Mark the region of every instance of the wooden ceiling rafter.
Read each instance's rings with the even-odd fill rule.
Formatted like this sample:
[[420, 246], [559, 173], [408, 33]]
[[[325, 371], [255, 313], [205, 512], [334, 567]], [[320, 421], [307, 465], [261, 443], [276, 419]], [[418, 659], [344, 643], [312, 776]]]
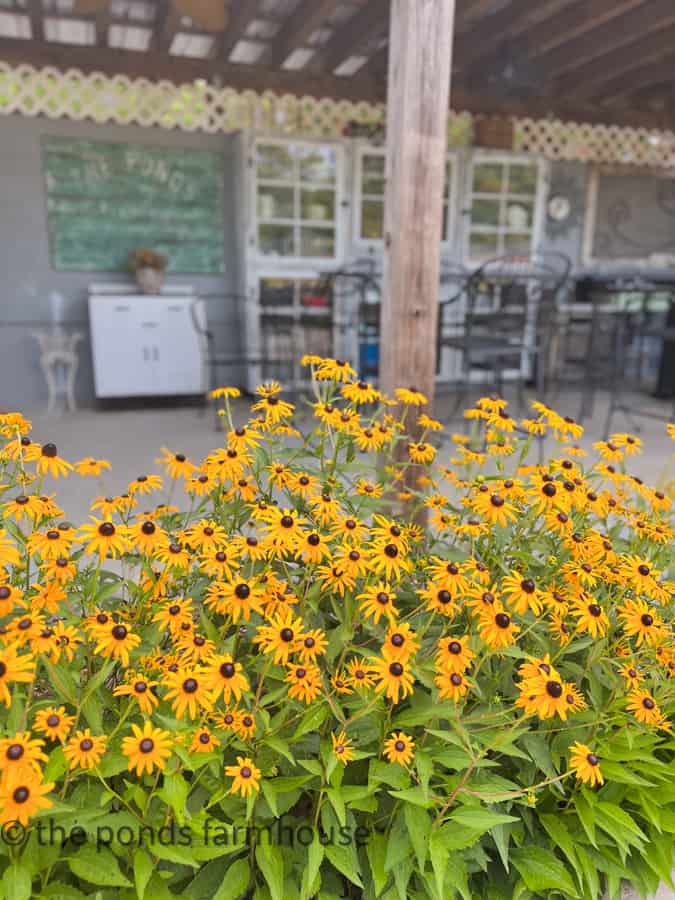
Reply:
[[221, 49], [221, 58], [228, 59], [237, 43], [244, 37], [249, 26], [259, 16], [257, 0], [231, 0], [228, 8], [229, 16], [225, 30], [222, 36]]
[[648, 0], [594, 0], [577, 0], [574, 5], [563, 10], [547, 20], [533, 27], [528, 34], [531, 58], [538, 58], [563, 45], [568, 44], [637, 7], [644, 5]]
[[281, 67], [294, 50], [306, 46], [307, 42], [314, 32], [324, 24], [330, 15], [338, 6], [339, 0], [301, 0], [295, 11], [283, 24], [278, 33], [274, 38], [264, 58], [265, 63], [272, 67]]
[[637, 35], [645, 35], [675, 22], [675, 2], [671, 0], [642, 0], [642, 2], [614, 15], [611, 19], [596, 24], [585, 33], [539, 57], [539, 64], [545, 68], [549, 78], [575, 69], [604, 55], [609, 51], [615, 52], [632, 43]]
[[28, 0], [27, 8], [26, 10], [29, 16], [32, 39], [36, 41], [40, 41], [44, 40], [44, 28], [43, 9], [41, 0]]
[[365, 4], [339, 28], [335, 32], [325, 45], [315, 54], [316, 66], [323, 72], [332, 72], [349, 57], [359, 55], [365, 45], [372, 41], [378, 32], [386, 34], [388, 29], [389, 19], [390, 0], [368, 0]]

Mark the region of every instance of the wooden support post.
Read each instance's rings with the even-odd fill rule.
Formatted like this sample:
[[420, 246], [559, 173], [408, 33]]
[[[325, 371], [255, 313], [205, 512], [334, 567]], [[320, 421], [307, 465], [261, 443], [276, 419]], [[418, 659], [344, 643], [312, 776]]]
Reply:
[[385, 392], [391, 392], [396, 386], [415, 387], [432, 399], [434, 391], [442, 219], [451, 64], [454, 0], [392, 0], [391, 5], [387, 106], [384, 276], [381, 315], [380, 384]]

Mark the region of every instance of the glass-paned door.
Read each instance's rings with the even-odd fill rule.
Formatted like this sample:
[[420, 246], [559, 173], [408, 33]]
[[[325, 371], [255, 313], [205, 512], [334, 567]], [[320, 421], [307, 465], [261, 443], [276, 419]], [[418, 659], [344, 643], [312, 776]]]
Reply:
[[333, 296], [329, 283], [312, 277], [285, 277], [270, 276], [260, 278], [258, 300], [260, 323], [261, 376], [263, 380], [279, 380], [285, 387], [298, 388], [308, 379], [308, 371], [300, 368], [300, 358], [305, 354], [316, 354], [322, 356], [332, 356], [334, 344], [333, 327]]
[[254, 155], [255, 234], [257, 253], [268, 260], [280, 259], [334, 260], [338, 255], [338, 224], [341, 148], [337, 145], [260, 140], [255, 142]]
[[465, 257], [469, 262], [478, 262], [494, 257], [505, 255], [530, 257], [536, 244], [539, 221], [540, 196], [543, 185], [540, 162], [525, 157], [475, 154], [470, 162], [469, 169], [468, 200]]
[[[385, 155], [385, 150], [377, 148], [363, 148], [358, 152], [356, 184], [356, 206], [357, 210], [356, 233], [358, 241], [377, 244], [382, 242], [384, 234]], [[456, 179], [457, 163], [455, 156], [450, 154], [446, 160], [443, 194], [443, 212], [442, 243], [449, 242], [452, 238], [455, 216], [455, 205], [457, 201]]]

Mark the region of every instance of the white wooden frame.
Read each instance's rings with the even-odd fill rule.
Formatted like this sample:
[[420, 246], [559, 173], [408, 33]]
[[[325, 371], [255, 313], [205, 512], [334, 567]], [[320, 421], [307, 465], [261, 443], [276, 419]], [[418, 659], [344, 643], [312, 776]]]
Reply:
[[648, 257], [639, 257], [615, 258], [597, 257], [593, 256], [593, 241], [598, 211], [599, 180], [602, 174], [611, 174], [628, 176], [638, 174], [648, 175], [657, 178], [675, 178], [675, 172], [662, 169], [647, 169], [643, 167], [607, 165], [596, 164], [591, 167], [587, 183], [586, 202], [582, 249], [582, 265], [601, 265], [607, 268], [627, 266], [638, 268], [654, 268], [658, 265]]
[[[531, 228], [513, 230], [519, 233], [529, 232], [531, 236], [529, 252], [529, 256], [535, 256], [542, 239], [545, 221], [545, 209], [548, 191], [550, 167], [548, 161], [534, 155], [505, 151], [493, 151], [486, 149], [478, 149], [467, 154], [464, 176], [465, 180], [465, 187], [463, 210], [463, 230], [461, 244], [463, 262], [470, 266], [478, 266], [484, 259], [470, 256], [471, 220], [472, 202], [474, 198], [473, 187], [473, 173], [475, 165], [484, 163], [509, 164], [528, 164], [537, 166], [537, 183], [534, 197], [533, 220]], [[480, 226], [472, 230], [498, 235], [498, 246], [494, 256], [506, 255], [500, 241], [506, 228], [500, 224], [495, 228], [488, 226]], [[499, 193], [500, 203], [500, 214], [507, 197], [502, 188]]]
[[[344, 256], [346, 243], [345, 226], [343, 214], [345, 195], [345, 177], [346, 165], [344, 144], [339, 141], [308, 137], [282, 137], [263, 134], [256, 134], [251, 137], [249, 152], [249, 165], [250, 179], [248, 203], [249, 209], [249, 244], [252, 256], [261, 270], [273, 268], [280, 270], [287, 266], [296, 268], [303, 267], [320, 271], [333, 269], [339, 265]], [[333, 223], [335, 236], [335, 251], [333, 255], [324, 257], [295, 255], [274, 256], [261, 253], [258, 246], [258, 183], [255, 154], [259, 145], [326, 147], [334, 151], [336, 161], [335, 184], [335, 209]], [[298, 214], [291, 219], [270, 221], [269, 224], [289, 225], [296, 229], [305, 224], [309, 227], [321, 228], [322, 221], [303, 220]], [[302, 183], [299, 179], [292, 181], [279, 181], [277, 187], [293, 187], [296, 203]], [[270, 185], [274, 185], [273, 181], [269, 180]]]
[[[354, 174], [352, 199], [353, 211], [352, 221], [353, 237], [353, 243], [357, 248], [370, 251], [381, 251], [383, 247], [383, 239], [371, 239], [361, 236], [361, 219], [363, 196], [363, 157], [368, 156], [379, 156], [385, 159], [386, 153], [385, 148], [362, 142], [355, 145], [354, 156]], [[443, 253], [448, 253], [453, 245], [460, 206], [459, 181], [460, 157], [456, 151], [449, 151], [446, 156], [446, 161], [450, 163], [450, 177], [448, 187], [448, 214], [446, 226], [446, 233], [442, 236], [441, 245]], [[384, 193], [381, 200], [384, 202]]]

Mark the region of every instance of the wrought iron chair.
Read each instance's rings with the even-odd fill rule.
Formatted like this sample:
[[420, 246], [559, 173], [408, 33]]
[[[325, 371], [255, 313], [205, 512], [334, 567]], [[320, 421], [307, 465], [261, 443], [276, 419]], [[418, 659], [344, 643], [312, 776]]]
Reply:
[[458, 353], [457, 397], [452, 416], [466, 400], [472, 384], [487, 382], [498, 394], [502, 393], [507, 380], [515, 386], [519, 408], [523, 407], [525, 383], [534, 379], [540, 394], [544, 392], [547, 360], [557, 305], [569, 275], [569, 266], [547, 260], [505, 256], [488, 260], [469, 276], [463, 289], [446, 303], [457, 305], [454, 328], [450, 332], [445, 326], [439, 327], [438, 348], [440, 353], [445, 347]]

